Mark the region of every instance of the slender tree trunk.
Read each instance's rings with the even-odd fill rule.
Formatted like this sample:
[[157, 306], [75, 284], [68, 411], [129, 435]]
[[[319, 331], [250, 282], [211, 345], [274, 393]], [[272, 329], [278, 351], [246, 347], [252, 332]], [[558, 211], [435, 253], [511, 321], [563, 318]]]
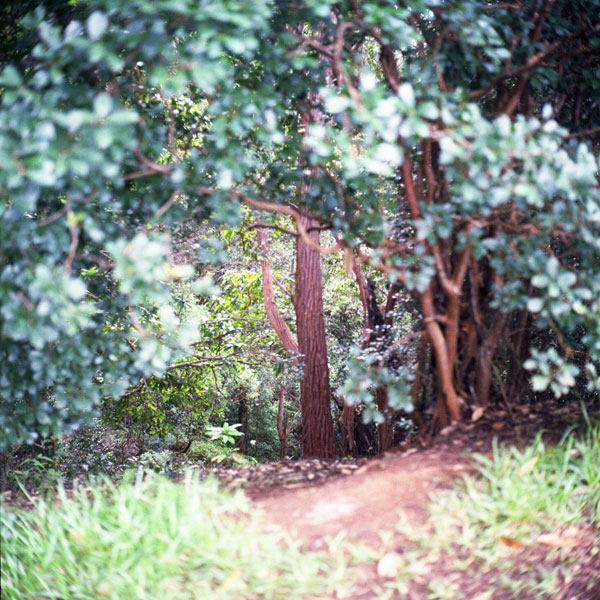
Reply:
[[293, 357], [297, 360], [299, 353], [298, 341], [281, 315], [275, 301], [272, 270], [268, 257], [268, 245], [267, 236], [263, 228], [258, 228], [257, 233], [258, 249], [262, 255], [260, 261], [262, 276], [262, 287], [265, 305], [265, 309], [270, 323], [289, 355]]
[[505, 327], [506, 317], [497, 310], [492, 321], [492, 325], [487, 337], [480, 346], [477, 364], [476, 395], [479, 406], [486, 407], [489, 403], [489, 396], [492, 372], [492, 362], [502, 334]]
[[[387, 346], [391, 342], [389, 338], [388, 329], [391, 325], [391, 317], [385, 318], [377, 303], [373, 286], [366, 278], [356, 260], [353, 266], [353, 270], [358, 284], [365, 320], [362, 345], [372, 345], [378, 347], [380, 352], [384, 352]], [[391, 448], [393, 444], [393, 420], [394, 412], [390, 407], [388, 401], [388, 390], [386, 386], [379, 386], [376, 390], [376, 401], [378, 409], [384, 417], [384, 421], [377, 425], [378, 449], [379, 453], [383, 453]], [[393, 308], [394, 286], [391, 287], [385, 305], [385, 312], [386, 316]], [[380, 368], [385, 366], [383, 360]]]
[[280, 459], [282, 460], [286, 458], [288, 453], [288, 413], [284, 406], [285, 396], [285, 386], [282, 384], [280, 391], [278, 406], [278, 412], [277, 427], [280, 444]]
[[507, 380], [510, 384], [508, 398], [518, 398], [523, 394], [527, 380], [527, 371], [522, 367], [530, 351], [531, 337], [531, 329], [530, 325], [531, 317], [527, 311], [523, 310], [518, 314], [516, 321], [515, 328], [511, 335], [514, 340], [511, 340], [511, 356]]
[[[294, 301], [299, 347], [303, 358], [304, 370], [301, 384], [302, 440], [303, 456], [308, 457], [332, 458], [336, 456], [335, 440], [330, 405], [330, 394], [329, 375], [323, 309], [322, 279], [319, 252], [309, 247], [299, 235], [297, 239], [296, 286]], [[318, 226], [318, 222], [306, 217], [301, 217], [303, 226], [307, 229]], [[310, 237], [317, 243], [320, 238], [316, 230], [309, 233]]]
[[342, 456], [358, 456], [358, 450], [356, 441], [354, 437], [355, 415], [356, 407], [353, 405], [345, 405], [342, 410], [339, 420], [341, 432], [341, 450]]
[[242, 390], [239, 397], [238, 412], [238, 421], [241, 425], [241, 432], [243, 435], [238, 438], [237, 446], [241, 453], [245, 453], [247, 449], [248, 416], [248, 407], [247, 398], [245, 390]]
[[376, 390], [376, 398], [378, 410], [382, 413], [384, 420], [383, 422], [377, 425], [378, 441], [378, 448], [380, 455], [393, 447], [393, 411], [388, 402], [388, 391], [387, 386], [379, 386]]
[[341, 452], [342, 456], [358, 456], [358, 449], [355, 437], [355, 426], [356, 406], [346, 404], [343, 398], [334, 392], [331, 393], [341, 413], [338, 420], [340, 426], [341, 436]]

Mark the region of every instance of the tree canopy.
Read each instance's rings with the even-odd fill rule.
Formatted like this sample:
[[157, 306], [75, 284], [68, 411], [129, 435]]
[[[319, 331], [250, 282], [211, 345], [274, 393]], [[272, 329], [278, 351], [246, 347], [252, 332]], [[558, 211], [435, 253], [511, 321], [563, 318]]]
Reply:
[[[232, 227], [259, 215], [264, 225], [283, 228], [282, 217], [293, 220], [297, 237], [313, 250], [342, 252], [349, 274], [355, 264], [374, 268], [412, 297], [421, 317], [417, 330], [426, 348], [414, 364], [393, 365], [363, 351], [353, 361], [342, 392], [350, 400], [362, 397], [366, 382], [391, 388], [394, 407], [433, 399], [441, 426], [489, 402], [492, 379], [503, 396], [515, 397], [527, 390], [556, 396], [597, 394], [600, 389], [600, 204], [598, 148], [600, 137], [600, 33], [598, 0], [509, 2], [462, 0], [366, 1], [84, 0], [49, 8], [40, 3], [10, 29], [14, 45], [2, 49], [0, 77], [0, 416], [4, 445], [56, 433], [77, 425], [105, 396], [119, 397], [148, 374], [162, 375], [203, 336], [195, 313], [174, 310], [172, 289], [186, 279], [197, 298], [215, 293], [214, 285], [173, 252], [173, 229], [181, 223]], [[433, 378], [425, 393], [419, 367], [427, 355]], [[315, 228], [328, 231], [332, 244], [325, 249], [313, 234]]]

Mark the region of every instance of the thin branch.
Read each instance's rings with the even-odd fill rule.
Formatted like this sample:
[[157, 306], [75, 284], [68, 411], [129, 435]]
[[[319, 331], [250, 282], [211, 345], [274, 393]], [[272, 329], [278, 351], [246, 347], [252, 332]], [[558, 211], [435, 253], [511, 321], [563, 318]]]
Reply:
[[536, 25], [535, 30], [532, 36], [531, 41], [532, 46], [536, 44], [538, 40], [542, 30], [544, 24], [547, 18], [552, 7], [556, 0], [547, 0], [544, 5], [538, 17]]
[[308, 46], [316, 50], [321, 54], [332, 60], [336, 59], [335, 58], [334, 53], [330, 51], [329, 47], [325, 46], [313, 39], [303, 34], [297, 34], [301, 41], [300, 47]]
[[255, 223], [246, 226], [246, 229], [250, 230], [255, 229], [271, 229], [279, 231], [288, 235], [296, 237], [299, 235], [297, 232], [275, 225], [271, 225], [259, 223]]
[[[322, 246], [310, 238], [307, 230], [304, 226], [301, 219], [301, 213], [296, 209], [286, 205], [279, 205], [274, 203], [257, 200], [243, 193], [236, 190], [230, 190], [229, 194], [241, 201], [258, 210], [278, 213], [287, 215], [293, 218], [296, 224], [299, 234], [305, 243], [312, 249], [326, 256], [337, 252], [341, 247], [339, 241], [331, 246], [327, 247]], [[197, 191], [201, 194], [211, 195], [216, 193], [216, 189], [200, 186]]]
[[139, 161], [151, 171], [158, 173], [165, 174], [170, 174], [174, 166], [173, 164], [163, 165], [154, 162], [149, 159], [145, 156], [138, 147], [134, 151], [135, 156], [137, 157]]
[[[535, 54], [526, 61], [526, 63], [508, 73], [504, 73], [484, 88], [470, 92], [469, 99], [476, 99], [481, 97], [489, 92], [497, 86], [500, 82], [539, 67], [544, 59], [566, 43], [584, 32], [583, 27], [566, 36], [562, 39], [548, 46], [545, 50]], [[600, 24], [592, 28], [592, 32], [600, 31]]]
[[76, 223], [73, 223], [70, 228], [71, 236], [71, 241], [66, 261], [65, 260], [64, 269], [68, 276], [70, 276], [72, 269], [72, 264], [75, 257], [76, 252], [79, 240], [79, 229]]
[[66, 214], [71, 208], [70, 201], [67, 201], [65, 205], [60, 210], [56, 212], [52, 215], [44, 219], [37, 222], [35, 227], [43, 227], [48, 225], [57, 220]]
[[595, 127], [586, 130], [574, 133], [573, 133], [563, 136], [563, 139], [569, 139], [583, 137], [590, 135], [594, 135], [598, 133], [600, 133], [600, 127]]
[[275, 278], [274, 277], [273, 282], [273, 283], [291, 299], [293, 299], [294, 294]]
[[25, 295], [23, 291], [17, 291], [17, 296], [21, 301], [25, 307], [29, 312], [33, 312], [35, 310], [35, 306], [32, 303]]
[[157, 171], [150, 169], [141, 170], [121, 176], [124, 181], [133, 180], [151, 175], [157, 174]]
[[175, 200], [179, 198], [181, 194], [181, 190], [177, 189], [173, 193], [169, 199], [157, 210], [155, 214], [156, 218], [160, 218], [171, 207]]
[[444, 28], [440, 34], [436, 39], [434, 45], [432, 53], [432, 62], [433, 62], [440, 89], [443, 93], [448, 91], [443, 74], [442, 70], [439, 64], [438, 57], [439, 51], [447, 33], [447, 28]]

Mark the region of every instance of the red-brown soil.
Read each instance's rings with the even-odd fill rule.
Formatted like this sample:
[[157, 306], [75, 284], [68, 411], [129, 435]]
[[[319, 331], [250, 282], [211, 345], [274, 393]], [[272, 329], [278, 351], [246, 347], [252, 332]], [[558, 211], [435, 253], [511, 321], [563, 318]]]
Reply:
[[[391, 532], [393, 537], [396, 524], [401, 521], [409, 523], [418, 536], [428, 536], [428, 501], [431, 493], [457, 483], [463, 474], [474, 471], [474, 462], [469, 452], [491, 453], [493, 438], [503, 443], [521, 446], [529, 442], [538, 431], [544, 431], [544, 437], [549, 443], [558, 441], [566, 429], [582, 419], [578, 407], [557, 405], [536, 407], [524, 406], [512, 410], [510, 415], [503, 410], [489, 411], [477, 421], [454, 426], [432, 440], [416, 440], [412, 447], [405, 446], [378, 458], [365, 461], [347, 475], [334, 474], [315, 483], [305, 476], [301, 481], [285, 485], [255, 487], [251, 484], [248, 491], [256, 506], [263, 511], [269, 529], [289, 533], [308, 550], [326, 550], [329, 540], [343, 533], [345, 540], [367, 544], [376, 549], [383, 548], [381, 532]], [[477, 597], [480, 586], [490, 587], [490, 579], [499, 575], [489, 572], [453, 575], [461, 590], [461, 598]], [[374, 565], [363, 568], [354, 600], [367, 600], [374, 597], [373, 591], [381, 581]], [[579, 594], [574, 586], [557, 589], [556, 594], [539, 596], [549, 600], [600, 600], [600, 574], [598, 574], [598, 590]], [[600, 555], [595, 563], [581, 562], [584, 574], [580, 583], [593, 576], [597, 565], [600, 572]], [[484, 597], [494, 600], [514, 598], [513, 594], [500, 589]], [[422, 600], [428, 597], [428, 591], [416, 587], [406, 598]], [[546, 560], [547, 548], [543, 554], [529, 553], [524, 559], [533, 562]], [[310, 471], [311, 466], [300, 461], [293, 464], [298, 470]], [[397, 535], [388, 548], [393, 550], [401, 541]], [[318, 471], [320, 461], [314, 461], [311, 467]], [[523, 596], [520, 600], [527, 600], [535, 596]], [[442, 567], [438, 575], [444, 575]]]
[[373, 459], [357, 469], [352, 476], [331, 479], [320, 485], [289, 489], [276, 488], [267, 492], [251, 493], [257, 506], [262, 509], [273, 527], [282, 529], [300, 539], [307, 548], [315, 549], [322, 548], [327, 537], [334, 537], [344, 531], [348, 540], [354, 542], [365, 542], [376, 545], [380, 542], [379, 532], [390, 528], [401, 516], [413, 524], [425, 527], [428, 517], [427, 506], [429, 494], [443, 487], [447, 487], [469, 468], [469, 460], [461, 453], [451, 449], [430, 448], [425, 450], [391, 454], [378, 459]]

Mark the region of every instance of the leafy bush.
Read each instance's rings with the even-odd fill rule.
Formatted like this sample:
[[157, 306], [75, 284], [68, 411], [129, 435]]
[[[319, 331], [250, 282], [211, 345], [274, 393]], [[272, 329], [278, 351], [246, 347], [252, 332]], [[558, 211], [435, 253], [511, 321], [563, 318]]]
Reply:
[[114, 431], [96, 421], [93, 425], [82, 427], [73, 434], [58, 442], [55, 457], [63, 475], [69, 479], [77, 477], [82, 478], [92, 475], [101, 475], [115, 476], [122, 472], [127, 457], [137, 451], [137, 447], [119, 439]]
[[59, 503], [39, 501], [31, 512], [0, 510], [3, 596], [7, 600], [23, 600], [37, 598], [124, 599], [128, 598], [177, 599], [195, 598], [232, 599], [324, 597], [341, 576], [324, 555], [303, 552], [277, 535], [261, 533], [259, 522], [242, 494], [229, 495], [218, 491], [215, 482], [199, 482], [188, 473], [182, 485], [151, 474], [117, 487], [108, 482], [89, 491], [91, 498], [80, 488], [71, 499], [59, 488]]
[[158, 473], [166, 472], [171, 468], [172, 453], [166, 450], [160, 451], [149, 451], [145, 452], [134, 461], [132, 461], [132, 465], [144, 471], [152, 471]]

